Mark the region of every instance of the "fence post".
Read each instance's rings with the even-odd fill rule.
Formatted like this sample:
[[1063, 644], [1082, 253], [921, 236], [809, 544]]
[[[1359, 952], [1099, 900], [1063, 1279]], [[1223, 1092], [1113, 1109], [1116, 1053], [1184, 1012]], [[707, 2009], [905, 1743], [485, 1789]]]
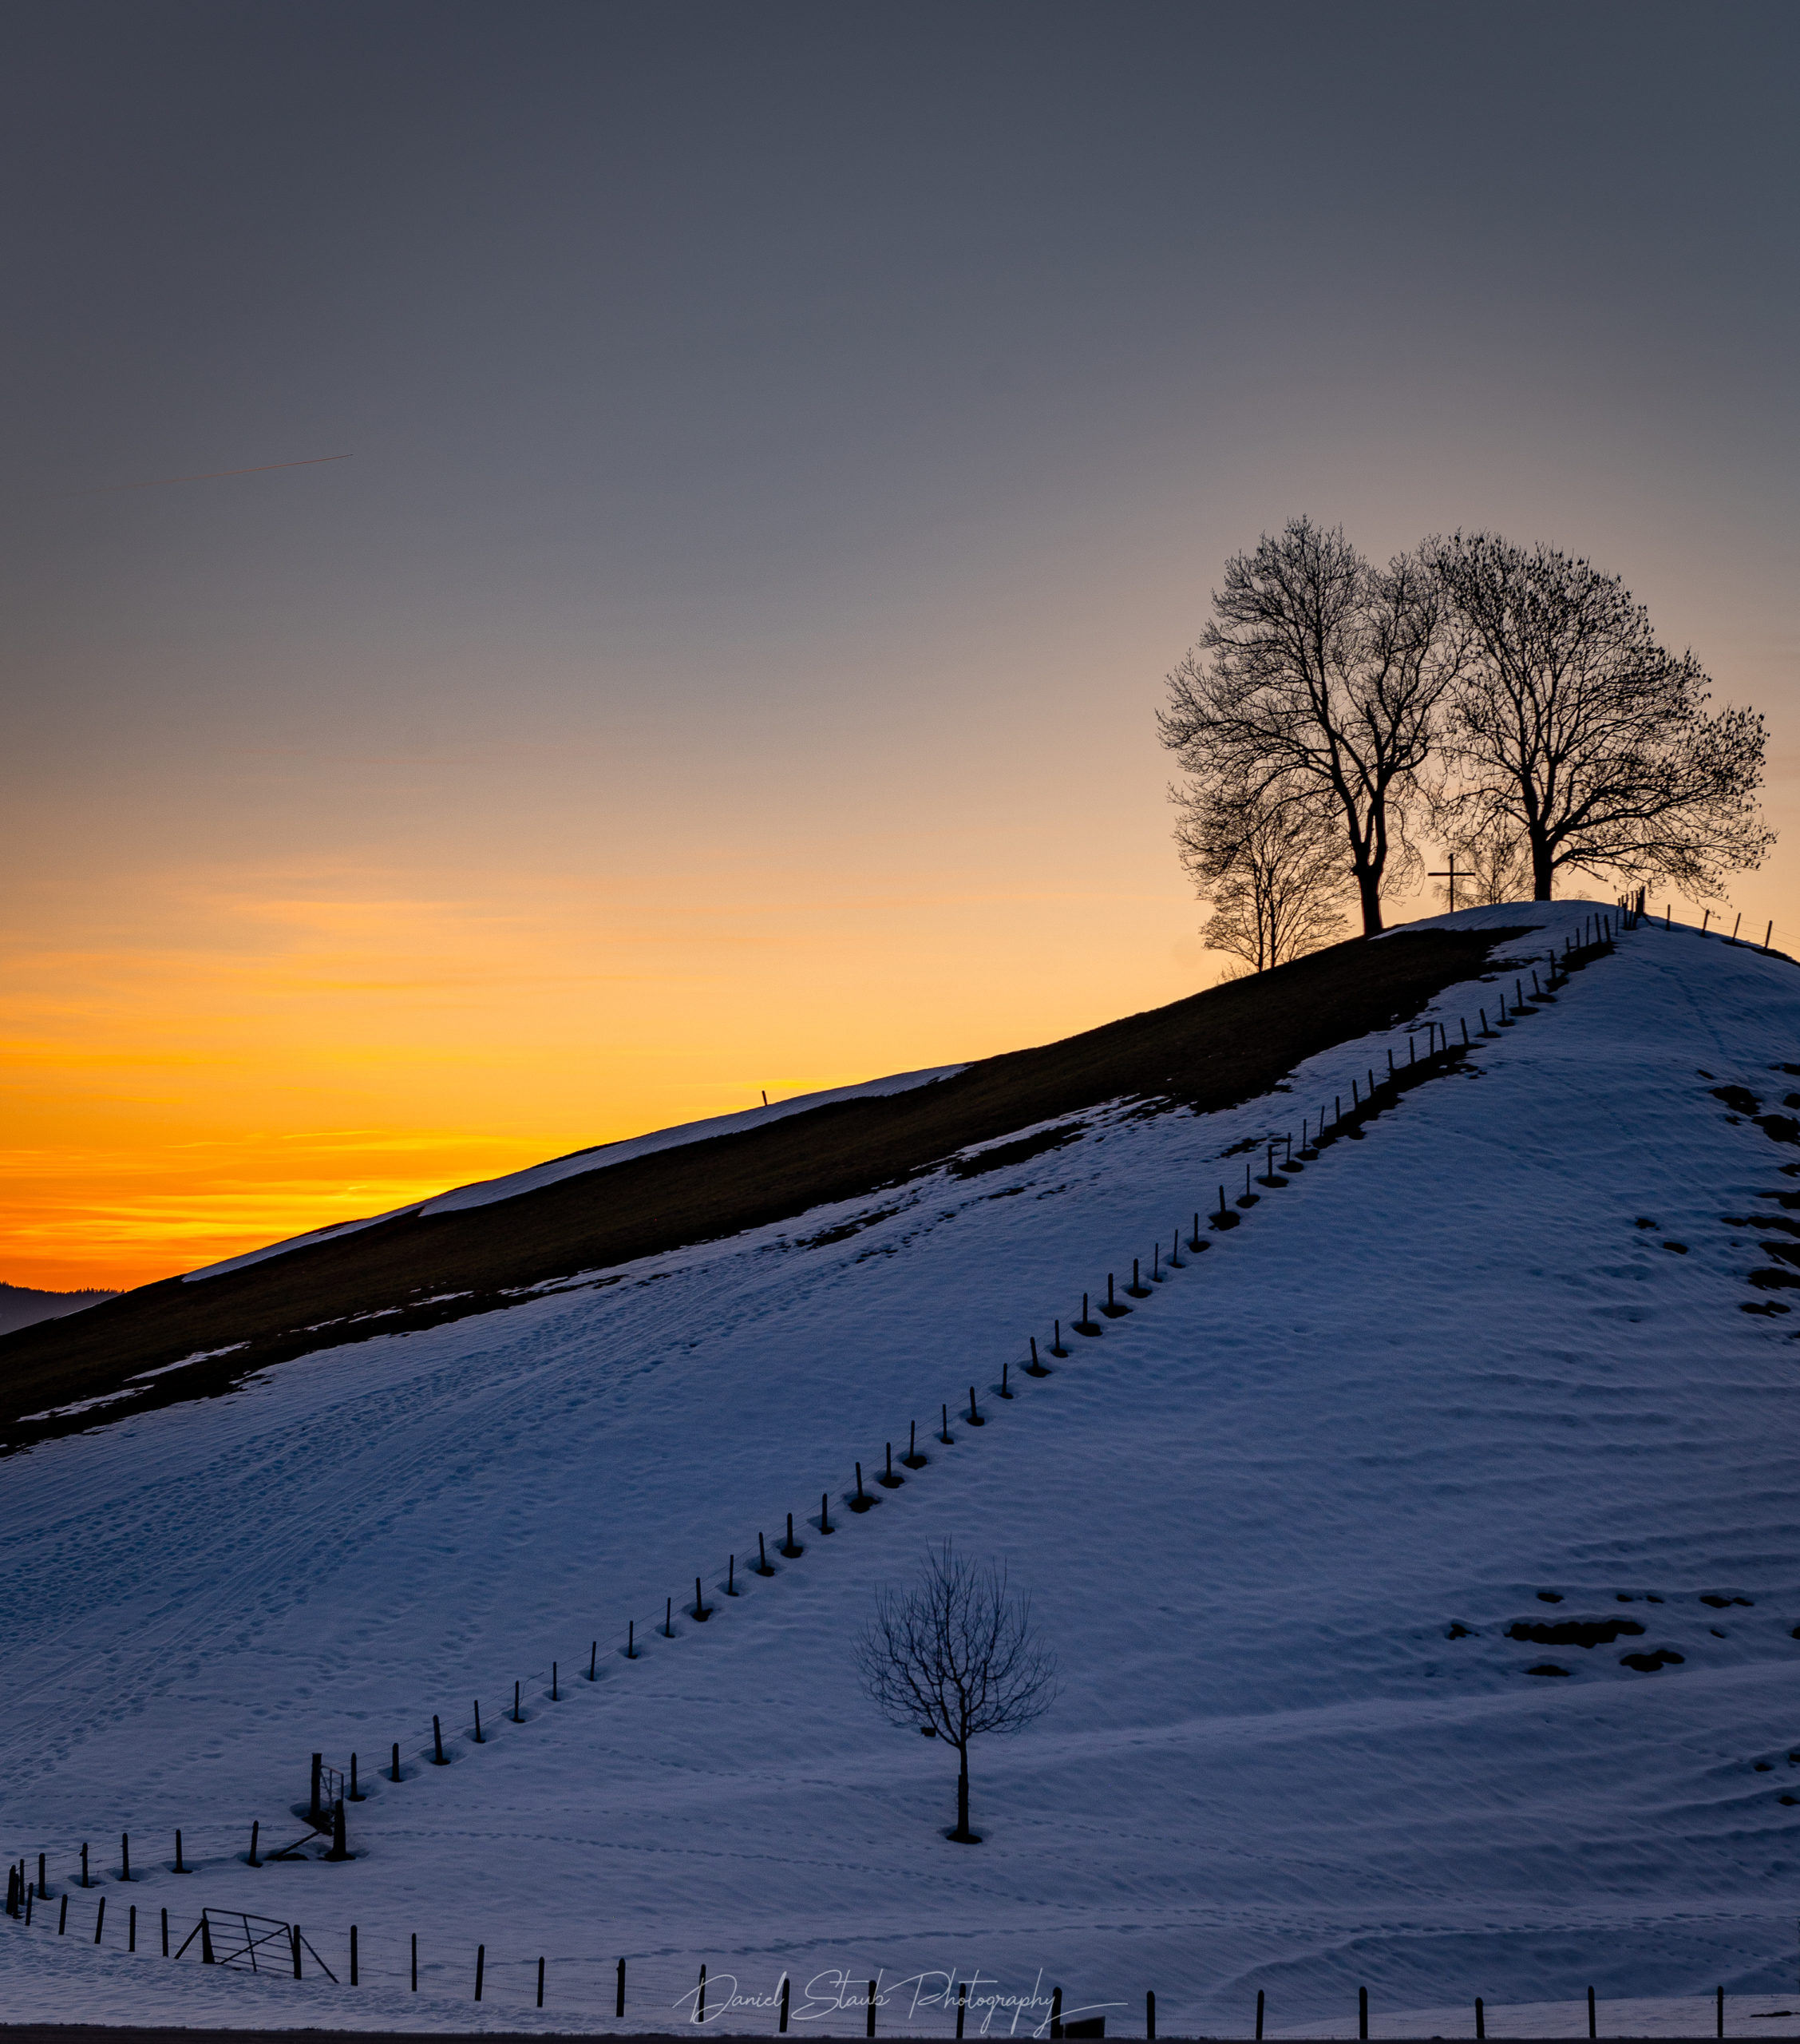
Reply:
[[1366, 1987], [1359, 1987], [1359, 2037], [1360, 2040], [1367, 2040], [1368, 2036], [1367, 1991]]
[[358, 1985], [358, 1927], [353, 1923], [350, 1929], [350, 1983], [353, 1987]]
[[1257, 1994], [1256, 2018], [1255, 2035], [1260, 2044], [1264, 2034], [1264, 1991], [1259, 1990]]
[[1145, 1992], [1145, 2030], [1146, 2044], [1156, 2044], [1156, 2005], [1153, 1991]]
[[790, 1983], [788, 1975], [785, 1971], [781, 1981], [779, 2021], [779, 2030], [781, 2034], [786, 2034], [789, 2024]]
[[623, 2019], [625, 2011], [626, 1987], [626, 1960], [622, 1957], [617, 1963], [615, 2011], [615, 2019]]
[[477, 1951], [477, 1959], [475, 1979], [474, 1998], [477, 2002], [481, 1999], [485, 1959], [485, 1944], [479, 1944]]
[[309, 1812], [309, 1822], [317, 1829], [321, 1813], [321, 1781], [322, 1765], [322, 1755], [315, 1752], [311, 1757], [311, 1787]]
[[411, 1934], [411, 1991], [416, 1993], [417, 1990], [417, 1934]]
[[868, 2000], [865, 2034], [868, 2038], [876, 2035], [876, 1983], [871, 1979], [868, 1983]]
[[165, 1959], [168, 1957], [168, 1924], [167, 1907], [163, 1907], [161, 1911], [161, 1931], [162, 1955]]

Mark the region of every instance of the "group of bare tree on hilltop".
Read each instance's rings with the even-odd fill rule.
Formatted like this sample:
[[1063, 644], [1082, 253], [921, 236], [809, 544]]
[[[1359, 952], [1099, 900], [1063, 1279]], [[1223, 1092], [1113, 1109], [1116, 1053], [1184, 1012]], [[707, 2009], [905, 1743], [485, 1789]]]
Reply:
[[1490, 533], [1435, 537], [1379, 568], [1362, 557], [1342, 533], [1301, 518], [1228, 563], [1211, 623], [1170, 677], [1161, 734], [1184, 768], [1177, 838], [1183, 862], [1214, 912], [1203, 939], [1261, 971], [1336, 936], [1353, 886], [1366, 935], [1381, 932], [1383, 893], [1417, 881], [1421, 834], [1454, 852], [1465, 902], [1549, 897], [1565, 868], [1625, 885], [1665, 880], [1689, 898], [1717, 898], [1725, 873], [1756, 866], [1773, 841], [1756, 807], [1766, 743], [1763, 717], [1749, 708], [1707, 711], [1708, 679], [1691, 654], [1670, 654], [1621, 580], [1552, 548], [1522, 548]]

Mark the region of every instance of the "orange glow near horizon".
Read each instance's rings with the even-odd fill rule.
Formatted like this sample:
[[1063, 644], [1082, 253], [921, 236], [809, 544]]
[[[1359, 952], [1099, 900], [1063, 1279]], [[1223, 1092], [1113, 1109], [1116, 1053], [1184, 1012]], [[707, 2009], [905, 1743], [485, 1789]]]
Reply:
[[[133, 901], [81, 901], [61, 888], [39, 902], [40, 929], [13, 933], [3, 1014], [8, 1145], [0, 1171], [1, 1279], [45, 1289], [123, 1289], [591, 1144], [817, 1089], [1040, 1040], [1189, 990], [1208, 978], [1197, 941], [1153, 941], [1193, 922], [1174, 879], [1160, 900], [979, 895], [812, 902], [771, 913], [762, 889], [698, 904], [685, 883], [639, 891], [623, 914], [603, 888], [508, 877], [529, 908], [494, 898], [418, 899], [350, 873], [302, 881], [271, 873], [220, 888], [183, 880], [136, 882]], [[1040, 959], [1066, 945], [1062, 926], [1099, 915], [1137, 968], [1044, 999]], [[94, 925], [121, 921], [146, 933], [140, 942], [104, 942]], [[47, 942], [42, 924], [82, 935]]]
[[[729, 894], [682, 874], [628, 885], [512, 873], [505, 891], [411, 889], [378, 871], [139, 876], [125, 897], [95, 882], [42, 887], [10, 933], [4, 1016], [7, 1147], [0, 1160], [0, 1280], [48, 1289], [124, 1289], [594, 1143], [828, 1087], [1044, 1041], [1210, 984], [1222, 963], [1193, 936], [1197, 913], [1165, 853], [1161, 890], [1141, 844], [1086, 891], [1049, 880], [1041, 890], [858, 891], [797, 901], [778, 875], [738, 874]], [[1396, 906], [1397, 916], [1436, 912], [1423, 900]]]

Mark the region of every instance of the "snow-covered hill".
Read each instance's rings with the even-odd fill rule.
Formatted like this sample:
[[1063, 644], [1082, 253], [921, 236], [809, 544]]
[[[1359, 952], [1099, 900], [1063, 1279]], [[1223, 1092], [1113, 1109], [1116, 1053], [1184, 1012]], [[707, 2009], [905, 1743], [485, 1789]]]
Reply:
[[[700, 1963], [754, 2003], [791, 1976], [796, 2030], [860, 2033], [830, 1981], [882, 1980], [884, 2032], [949, 2030], [936, 1987], [972, 1977], [997, 2028], [1052, 1988], [1133, 2032], [1153, 1989], [1163, 2033], [1244, 2031], [1261, 1987], [1272, 2033], [1387, 2007], [1778, 1988], [1791, 1977], [1800, 1824], [1800, 1529], [1793, 1329], [1777, 1262], [1800, 1178], [1783, 1103], [1800, 1062], [1800, 976], [1787, 961], [1646, 925], [1495, 1039], [1479, 1040], [1514, 976], [1450, 988], [1432, 1017], [1478, 1037], [1469, 1068], [1418, 1086], [1212, 1241], [1039, 1380], [1020, 1366], [1078, 1307], [1241, 1186], [1245, 1145], [1293, 1133], [1409, 1049], [1403, 1029], [1314, 1057], [1275, 1093], [1224, 1114], [1099, 1112], [1078, 1139], [1001, 1171], [933, 1175], [796, 1222], [644, 1261], [615, 1281], [284, 1365], [233, 1397], [154, 1412], [0, 1464], [0, 1590], [7, 1645], [0, 1851], [48, 1858], [53, 1898], [31, 1927], [0, 1921], [8, 2014], [229, 2022], [608, 2026], [623, 1955], [632, 2027], [685, 2021]], [[872, 1597], [940, 1539], [1007, 1561], [1061, 1656], [1064, 1694], [1035, 1730], [974, 1753], [976, 1848], [953, 1845], [951, 1757], [884, 1725], [859, 1694], [848, 1649]], [[342, 1976], [356, 1923], [362, 1984], [230, 1977], [159, 1956], [159, 1911], [184, 1935], [202, 1903], [295, 1921]], [[348, 1864], [243, 1864], [253, 1819], [266, 1846], [295, 1835], [311, 1752], [360, 1769]], [[1593, 910], [1564, 904], [1464, 913], [1447, 925], [1537, 925], [1505, 955], [1542, 963]], [[916, 1422], [930, 1464], [858, 1518], [841, 1502]], [[746, 1565], [793, 1511], [805, 1553], [764, 1580]], [[85, 1839], [106, 1884], [58, 1911]], [[773, 2030], [761, 2004], [730, 2010], [722, 2027]], [[698, 1575], [716, 1615], [684, 1618]], [[168, 1872], [178, 1824], [193, 1874]], [[451, 1764], [429, 1764], [436, 1713]], [[137, 1881], [115, 1880], [126, 1830]]]

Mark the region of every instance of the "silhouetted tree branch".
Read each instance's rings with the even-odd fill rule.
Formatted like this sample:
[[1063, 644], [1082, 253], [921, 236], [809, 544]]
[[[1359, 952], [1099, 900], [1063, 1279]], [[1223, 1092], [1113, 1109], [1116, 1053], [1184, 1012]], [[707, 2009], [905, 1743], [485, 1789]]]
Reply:
[[1208, 947], [1234, 955], [1258, 972], [1331, 941], [1342, 927], [1343, 913], [1333, 897], [1343, 894], [1347, 880], [1341, 842], [1316, 806], [1282, 798], [1274, 787], [1261, 793], [1216, 788], [1178, 795], [1182, 810], [1175, 832], [1183, 865], [1215, 912], [1201, 933]]
[[1454, 780], [1440, 806], [1449, 828], [1465, 838], [1497, 831], [1522, 837], [1535, 898], [1549, 899], [1556, 873], [1568, 866], [1629, 881], [1667, 877], [1693, 898], [1718, 895], [1723, 872], [1758, 866], [1774, 838], [1762, 825], [1755, 798], [1762, 778], [1766, 735], [1762, 716], [1747, 708], [1707, 713], [1708, 679], [1691, 653], [1675, 657], [1657, 644], [1647, 614], [1617, 578], [1541, 545], [1529, 551], [1490, 533], [1429, 541], [1422, 553], [1453, 609], [1466, 657], [1447, 705], [1446, 752]]
[[1264, 536], [1253, 554], [1232, 558], [1202, 637], [1169, 678], [1169, 704], [1158, 720], [1164, 743], [1177, 753], [1201, 802], [1228, 794], [1258, 804], [1274, 796], [1329, 821], [1339, 836], [1345, 870], [1355, 880], [1366, 934], [1382, 930], [1381, 895], [1393, 853], [1411, 862], [1404, 823], [1434, 748], [1438, 705], [1453, 674], [1456, 641], [1445, 628], [1443, 585], [1415, 561], [1399, 556], [1384, 571], [1371, 568], [1338, 529], [1323, 532], [1304, 517], [1290, 522], [1278, 539]]

